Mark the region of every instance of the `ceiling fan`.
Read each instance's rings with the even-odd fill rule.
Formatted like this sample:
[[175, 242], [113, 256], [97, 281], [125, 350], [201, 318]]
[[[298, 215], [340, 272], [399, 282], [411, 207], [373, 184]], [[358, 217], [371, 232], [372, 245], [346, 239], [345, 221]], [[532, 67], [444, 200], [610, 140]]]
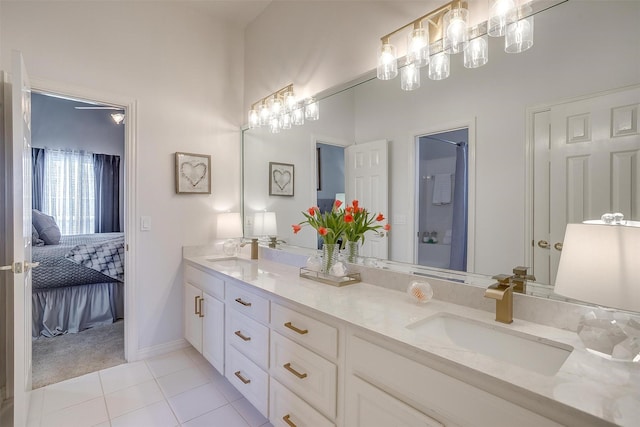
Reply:
[[124, 122], [125, 116], [123, 108], [106, 106], [76, 106], [73, 108], [80, 110], [114, 110], [117, 112], [112, 113], [111, 116], [115, 123], [119, 125]]

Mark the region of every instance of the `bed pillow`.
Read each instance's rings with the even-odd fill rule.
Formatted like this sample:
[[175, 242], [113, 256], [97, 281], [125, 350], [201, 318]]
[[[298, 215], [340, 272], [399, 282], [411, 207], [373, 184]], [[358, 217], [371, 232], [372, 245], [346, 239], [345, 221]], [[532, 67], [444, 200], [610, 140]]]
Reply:
[[59, 244], [61, 236], [60, 230], [56, 223], [54, 218], [39, 211], [40, 210], [32, 209], [32, 221], [33, 225], [37, 231], [40, 239], [42, 239], [46, 245], [55, 245]]
[[44, 246], [45, 242], [41, 239], [40, 239], [39, 235], [34, 225], [32, 223], [32, 246]]

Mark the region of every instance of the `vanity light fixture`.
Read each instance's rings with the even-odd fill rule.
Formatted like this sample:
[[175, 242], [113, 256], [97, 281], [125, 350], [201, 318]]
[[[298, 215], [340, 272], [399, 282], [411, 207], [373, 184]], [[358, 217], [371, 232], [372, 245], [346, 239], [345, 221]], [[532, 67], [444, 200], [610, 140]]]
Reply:
[[319, 108], [318, 101], [312, 97], [299, 101], [295, 95], [293, 83], [286, 86], [254, 103], [249, 110], [248, 115], [248, 125], [249, 129], [261, 127], [269, 127], [272, 133], [278, 133], [282, 130], [286, 130], [291, 129], [292, 125], [303, 125], [305, 120], [319, 120]]
[[640, 362], [640, 321], [636, 313], [635, 319], [627, 313], [612, 310], [616, 309], [636, 312], [640, 311], [640, 269], [637, 264], [640, 257], [640, 221], [624, 221], [622, 214], [605, 214], [600, 221], [589, 221], [579, 224], [567, 224], [554, 290], [557, 294], [598, 305], [592, 312], [587, 313], [580, 319], [577, 331], [579, 336], [589, 351], [607, 359]]
[[450, 76], [450, 55], [464, 52], [464, 67], [469, 68], [479, 68], [488, 62], [488, 36], [496, 37], [505, 36], [505, 52], [510, 53], [520, 53], [532, 47], [533, 43], [533, 9], [529, 3], [537, 0], [487, 0], [489, 4], [489, 14], [486, 19], [473, 27], [469, 27], [470, 15], [467, 1], [453, 0], [380, 38], [382, 43], [378, 53], [377, 78], [383, 80], [391, 80], [398, 75], [398, 59], [396, 49], [391, 42], [392, 36], [412, 26], [407, 38], [406, 60], [401, 68], [401, 89], [412, 90], [420, 87], [419, 78], [412, 84], [408, 83], [415, 69], [419, 75], [420, 67], [429, 66], [428, 75], [431, 80], [442, 80]]

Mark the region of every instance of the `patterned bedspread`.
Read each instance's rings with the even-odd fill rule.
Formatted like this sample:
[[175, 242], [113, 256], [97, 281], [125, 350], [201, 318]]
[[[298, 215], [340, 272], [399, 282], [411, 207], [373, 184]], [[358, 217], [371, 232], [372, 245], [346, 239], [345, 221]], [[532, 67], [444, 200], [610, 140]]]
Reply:
[[[106, 261], [109, 251], [113, 256], [114, 242], [119, 241], [115, 246], [121, 246], [123, 252], [124, 240], [123, 233], [103, 233], [97, 234], [62, 236], [60, 245], [48, 245], [32, 248], [32, 258], [35, 263], [39, 261], [40, 265], [32, 270], [33, 286], [34, 291], [38, 290], [89, 284], [115, 282], [122, 281], [124, 266], [116, 267], [115, 263]], [[98, 269], [107, 273], [116, 272], [112, 277], [94, 269], [86, 267], [64, 257], [70, 253], [79, 254], [84, 251], [86, 255], [78, 255], [90, 264], [97, 264]], [[98, 247], [99, 255], [90, 255], [90, 247]], [[119, 256], [121, 262], [125, 258]], [[111, 241], [110, 245], [105, 243]], [[120, 276], [117, 275], [120, 269]]]

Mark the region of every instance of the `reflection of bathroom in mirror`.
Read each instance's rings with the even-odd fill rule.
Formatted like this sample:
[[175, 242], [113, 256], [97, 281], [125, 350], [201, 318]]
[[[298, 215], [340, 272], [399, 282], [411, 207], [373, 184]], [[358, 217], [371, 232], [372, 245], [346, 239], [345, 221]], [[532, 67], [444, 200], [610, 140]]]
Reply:
[[[316, 204], [319, 208], [321, 213], [331, 210], [336, 199], [344, 203], [345, 201], [345, 151], [343, 146], [327, 144], [319, 140], [316, 144], [317, 184], [317, 200]], [[317, 249], [321, 248], [322, 239], [318, 236], [318, 244]]]
[[[535, 45], [525, 53], [516, 55], [506, 54], [496, 39], [489, 38], [490, 58], [486, 66], [473, 70], [465, 69], [459, 56], [451, 56], [451, 77], [441, 81], [431, 81], [424, 75], [420, 89], [408, 92], [400, 89], [398, 80], [382, 81], [361, 76], [355, 84], [327, 90], [320, 99], [321, 119], [273, 136], [265, 128], [244, 131], [244, 215], [266, 209], [278, 212], [279, 237], [296, 247], [317, 248], [317, 238], [308, 226], [295, 236], [289, 225], [300, 222], [300, 212], [317, 202], [316, 142], [342, 146], [379, 140], [388, 140], [389, 169], [388, 214], [392, 228], [388, 238], [390, 260], [401, 263], [418, 264], [421, 232], [426, 231], [415, 218], [418, 202], [415, 143], [418, 136], [469, 126], [467, 272], [489, 275], [511, 272], [514, 266], [527, 265], [541, 283], [553, 284], [566, 223], [597, 218], [605, 211], [622, 210], [628, 219], [640, 220], [640, 187], [629, 180], [640, 175], [638, 156], [640, 145], [637, 129], [633, 131], [637, 113], [640, 58], [637, 47], [639, 36], [634, 2], [618, 1], [608, 2], [569, 1], [535, 15]], [[587, 134], [585, 114], [612, 118], [611, 108], [617, 109], [618, 133], [613, 135], [610, 126], [599, 125], [590, 132], [600, 146], [611, 140], [619, 147], [598, 164], [619, 168], [603, 170], [593, 162], [582, 162], [596, 145], [580, 139]], [[265, 188], [266, 164], [270, 161], [296, 164], [295, 198], [269, 197]], [[626, 98], [590, 112], [570, 112], [562, 116], [564, 105], [598, 96], [626, 92]], [[567, 117], [573, 137], [556, 160], [550, 158], [549, 148], [559, 146], [558, 137], [567, 134]], [[600, 188], [598, 195], [580, 199], [582, 185]], [[568, 165], [569, 169], [545, 167], [551, 163]], [[438, 239], [446, 237], [447, 228], [438, 231]], [[602, 176], [607, 176], [607, 188], [602, 187]], [[611, 182], [625, 184], [612, 187]], [[568, 186], [568, 191], [555, 191]]]
[[416, 157], [418, 161], [416, 177], [417, 181], [416, 207], [417, 235], [416, 265], [427, 266], [462, 271], [467, 271], [467, 224], [468, 128], [454, 130], [418, 137]]

